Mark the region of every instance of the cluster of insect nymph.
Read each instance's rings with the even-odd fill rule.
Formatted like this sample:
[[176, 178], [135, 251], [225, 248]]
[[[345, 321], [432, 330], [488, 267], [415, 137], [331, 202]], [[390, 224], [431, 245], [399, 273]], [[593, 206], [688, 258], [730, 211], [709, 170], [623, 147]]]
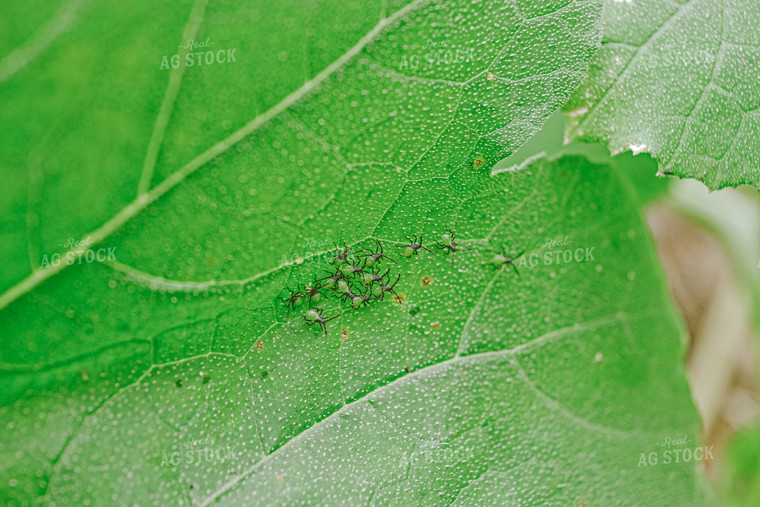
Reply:
[[[279, 298], [286, 305], [288, 320], [291, 311], [295, 311], [302, 307], [304, 322], [309, 326], [318, 325], [327, 334], [327, 323], [337, 318], [339, 313], [329, 317], [325, 315], [324, 303], [332, 297], [349, 305], [351, 310], [367, 305], [374, 300], [384, 300], [390, 293], [400, 302], [401, 298], [395, 289], [401, 277], [398, 261], [387, 254], [381, 241], [376, 239], [374, 248], [365, 248], [354, 251], [350, 246], [335, 246], [335, 253], [330, 262], [331, 269], [322, 271], [322, 276], [316, 274], [310, 282], [288, 290], [287, 296]], [[428, 246], [438, 249], [451, 256], [451, 264], [453, 269], [456, 253], [471, 250], [460, 247], [453, 232], [449, 230], [439, 240]], [[402, 258], [408, 259], [418, 254], [422, 250], [433, 253], [431, 249], [424, 245], [422, 236], [408, 238], [408, 243], [396, 245]], [[505, 252], [495, 255], [492, 262], [496, 267], [509, 266], [519, 275], [513, 262], [524, 253], [511, 257]]]
[[339, 313], [328, 318], [324, 315], [323, 302], [331, 297], [349, 303], [351, 310], [368, 304], [373, 300], [383, 300], [389, 292], [398, 298], [395, 288], [400, 279], [400, 273], [392, 275], [390, 264], [398, 265], [398, 262], [385, 253], [381, 241], [376, 239], [375, 248], [353, 251], [350, 246], [336, 247], [336, 255], [331, 259], [331, 270], [323, 270], [324, 277], [314, 276], [312, 281], [291, 291], [288, 297], [280, 298], [288, 307], [288, 318], [291, 310], [296, 310], [299, 304], [309, 305], [302, 316], [308, 326], [319, 325], [327, 335], [326, 323], [338, 317]]

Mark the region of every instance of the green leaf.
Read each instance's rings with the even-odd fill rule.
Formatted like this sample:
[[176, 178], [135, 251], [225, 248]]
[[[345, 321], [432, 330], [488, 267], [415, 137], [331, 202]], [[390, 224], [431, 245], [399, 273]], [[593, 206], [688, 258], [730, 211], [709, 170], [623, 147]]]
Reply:
[[601, 144], [575, 143], [565, 144], [564, 134], [566, 127], [566, 117], [561, 111], [557, 111], [547, 121], [543, 128], [537, 133], [523, 146], [509, 157], [497, 163], [493, 171], [495, 173], [518, 170], [522, 167], [541, 157], [556, 158], [566, 155], [580, 155], [599, 165], [611, 165], [617, 169], [622, 169], [623, 178], [630, 183], [629, 189], [635, 197], [643, 213], [648, 205], [661, 199], [666, 195], [673, 178], [651, 178], [652, 173], [656, 171], [656, 162], [645, 154], [634, 156], [627, 152], [612, 157], [607, 148]]
[[[287, 317], [284, 305], [273, 298], [327, 266], [323, 255], [304, 253], [326, 229], [325, 223], [369, 216], [371, 209], [357, 197], [362, 189], [387, 186], [388, 173], [373, 167], [362, 168], [314, 220], [304, 223], [294, 253], [306, 260], [237, 282], [172, 282], [122, 266], [76, 264], [4, 313], [5, 408], [4, 474], [18, 481], [4, 496], [25, 499], [44, 493], [49, 501], [107, 503], [111, 497], [143, 503], [174, 503], [187, 496], [192, 502], [257, 503], [464, 503], [503, 502], [520, 498], [529, 503], [646, 504], [707, 503], [694, 463], [641, 465], [641, 455], [663, 451], [656, 445], [668, 436], [697, 438], [699, 425], [684, 377], [682, 331], [670, 302], [646, 230], [616, 170], [572, 157], [537, 163], [518, 172], [464, 183], [470, 167], [459, 168], [449, 179], [409, 183], [380, 216], [373, 234], [399, 262], [401, 304], [390, 298], [353, 311], [330, 300], [324, 312], [341, 316], [328, 324], [327, 333], [306, 326], [300, 314]], [[457, 253], [454, 268], [444, 254], [424, 252], [408, 260], [392, 253], [411, 223], [431, 240], [451, 226], [469, 251]], [[494, 270], [489, 261], [502, 248], [526, 251], [515, 272], [506, 266]], [[174, 452], [203, 451], [205, 443], [189, 444], [208, 438], [215, 457], [195, 463], [169, 461]], [[143, 248], [127, 230], [113, 239], [131, 258]], [[162, 211], [171, 210], [198, 189], [184, 186]], [[564, 241], [568, 246], [541, 248], [546, 238]], [[559, 262], [547, 263], [545, 253], [559, 251]], [[436, 222], [424, 220], [433, 213], [446, 214]], [[583, 254], [566, 262], [565, 250]], [[373, 246], [371, 237], [355, 246]], [[68, 290], [84, 284], [88, 291]]]
[[564, 107], [571, 120], [567, 133], [572, 139], [603, 140], [614, 151], [650, 152], [658, 161], [661, 173], [699, 179], [712, 189], [748, 184], [760, 189], [760, 85], [757, 70], [760, 65], [760, 4], [754, 0], [719, 1], [699, 0], [673, 2], [605, 0], [603, 17], [604, 37], [602, 47], [592, 63], [589, 78]]
[[[190, 184], [188, 176], [199, 170], [206, 176], [225, 174], [219, 185], [255, 220], [303, 220], [330, 196], [349, 166], [374, 163], [409, 172], [411, 178], [442, 176], [482, 155], [484, 170], [525, 142], [580, 84], [600, 40], [598, 0], [552, 1], [521, 0], [513, 4], [380, 0], [219, 3], [203, 0], [162, 3], [135, 0], [116, 5], [72, 0], [59, 11], [50, 2], [37, 2], [51, 20], [35, 32], [26, 23], [12, 30], [14, 40], [27, 40], [0, 61], [0, 121], [7, 133], [0, 140], [0, 167], [3, 172], [5, 197], [0, 204], [5, 248], [0, 250], [1, 308], [59, 270], [42, 268], [45, 256], [69, 251], [63, 247], [70, 239], [100, 242], [175, 187]], [[206, 64], [206, 47], [191, 51], [192, 66], [187, 66], [185, 50], [177, 49], [189, 39], [210, 43], [212, 64]], [[240, 278], [252, 268], [244, 263], [227, 269]], [[25, 2], [2, 2], [9, 16], [16, 12]], [[206, 267], [202, 276], [220, 277], [217, 267]], [[161, 69], [177, 53], [177, 69]], [[170, 276], [197, 278], [193, 273], [164, 273]], [[271, 268], [272, 260], [257, 257]], [[78, 257], [82, 248], [69, 250]]]
[[[667, 295], [645, 227], [615, 170], [573, 156], [490, 177], [492, 165], [521, 145], [578, 84], [598, 40], [596, 1], [517, 2], [512, 6], [442, 2], [304, 2], [233, 5], [201, 2], [32, 5], [54, 18], [44, 30], [17, 26], [12, 39], [28, 41], [3, 61], [0, 116], [11, 134], [0, 141], [4, 178], [3, 295], [0, 299], [3, 444], [0, 450], [0, 496], [8, 503], [112, 504], [243, 503], [501, 503], [523, 499], [531, 503], [705, 503], [705, 494], [693, 463], [643, 467], [640, 454], [655, 452], [663, 437], [699, 433], [682, 366], [682, 331]], [[327, 331], [305, 325], [302, 307], [289, 312], [279, 298], [331, 267], [334, 243], [373, 248], [377, 238], [398, 262], [398, 295], [352, 310], [332, 294], [323, 305]], [[236, 50], [236, 61], [161, 71], [162, 59], [189, 38]], [[405, 236], [419, 234], [432, 250], [407, 259], [398, 255]], [[463, 249], [451, 260], [433, 246], [451, 227]], [[435, 64], [442, 41], [474, 59]], [[505, 247], [512, 255], [525, 248], [515, 270], [490, 263]], [[402, 62], [432, 50], [434, 65], [402, 68]], [[548, 238], [564, 243], [551, 265], [540, 245]], [[100, 248], [118, 259], [89, 262]], [[58, 251], [67, 262], [41, 264]], [[66, 250], [70, 237], [85, 241]]]

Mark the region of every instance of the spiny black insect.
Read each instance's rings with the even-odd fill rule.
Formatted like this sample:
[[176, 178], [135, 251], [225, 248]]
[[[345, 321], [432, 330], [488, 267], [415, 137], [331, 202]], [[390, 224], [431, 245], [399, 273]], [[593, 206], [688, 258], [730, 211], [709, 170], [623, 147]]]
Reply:
[[309, 309], [304, 315], [304, 319], [307, 325], [311, 327], [316, 324], [320, 326], [324, 331], [326, 339], [328, 336], [326, 327], [326, 323], [340, 316], [337, 314], [332, 317], [326, 319], [323, 315], [323, 309], [319, 308], [315, 308], [313, 309]]
[[349, 258], [351, 254], [351, 250], [350, 246], [345, 245], [342, 247], [335, 245], [336, 249], [339, 253], [336, 255], [331, 263], [333, 264], [338, 263], [345, 261]]
[[309, 300], [309, 306], [311, 307], [314, 302], [318, 304], [322, 297], [326, 295], [321, 292], [322, 288], [323, 287], [319, 284], [319, 280], [315, 280], [308, 285], [304, 286], [304, 294]]
[[382, 244], [379, 239], [376, 239], [376, 248], [374, 251], [370, 249], [363, 249], [362, 252], [369, 252], [365, 257], [365, 262], [367, 266], [371, 266], [376, 263], [380, 263], [381, 259], [387, 259], [395, 264], [399, 264], [390, 257], [384, 254]]
[[376, 282], [382, 282], [385, 276], [390, 272], [390, 267], [383, 275], [379, 275], [373, 272], [362, 272], [362, 284], [366, 287]]
[[351, 285], [351, 281], [346, 278], [345, 278], [338, 281], [336, 289], [337, 292], [343, 295], [345, 295], [352, 292]]
[[358, 301], [358, 305], [366, 305], [371, 299], [371, 295], [369, 290], [362, 294], [353, 293], [350, 289], [343, 292], [343, 297], [351, 300], [351, 311], [356, 307]]
[[409, 259], [412, 255], [416, 255], [420, 249], [423, 249], [431, 253], [433, 253], [429, 249], [422, 244], [423, 236], [421, 235], [418, 240], [416, 235], [412, 238], [406, 237], [411, 242], [407, 245], [400, 245], [399, 248], [403, 248], [402, 252], [402, 256]]
[[519, 272], [513, 262], [519, 259], [525, 252], [524, 248], [517, 256], [512, 257], [507, 254], [506, 248], [503, 249], [501, 254], [495, 254], [492, 260], [494, 267], [498, 269], [506, 265], [511, 267], [519, 278]]
[[398, 297], [398, 295], [395, 291], [395, 285], [399, 282], [401, 274], [398, 274], [397, 278], [393, 284], [387, 284], [381, 283], [373, 288], [373, 295], [380, 300], [384, 300], [385, 293], [390, 292], [394, 294], [394, 296]]
[[454, 232], [448, 230], [442, 237], [442, 242], [436, 242], [436, 245], [438, 248], [446, 250], [446, 253], [451, 252], [452, 256], [452, 269], [454, 266], [454, 261], [456, 252], [463, 251], [469, 251], [469, 249], [463, 249], [457, 245]]
[[286, 303], [287, 310], [287, 316], [289, 320], [289, 313], [291, 309], [295, 310], [295, 307], [298, 300], [306, 296], [306, 294], [300, 291], [296, 290], [294, 291], [290, 291], [291, 295], [286, 298], [279, 298]]
[[365, 262], [360, 266], [349, 262], [341, 268], [340, 267], [340, 272], [345, 275], [348, 276], [352, 274], [362, 274], [367, 267], [366, 260], [365, 258]]
[[324, 270], [329, 276], [316, 280], [320, 282], [323, 288], [335, 289], [338, 281], [346, 278], [346, 276], [342, 274], [339, 270], [332, 274], [328, 271]]

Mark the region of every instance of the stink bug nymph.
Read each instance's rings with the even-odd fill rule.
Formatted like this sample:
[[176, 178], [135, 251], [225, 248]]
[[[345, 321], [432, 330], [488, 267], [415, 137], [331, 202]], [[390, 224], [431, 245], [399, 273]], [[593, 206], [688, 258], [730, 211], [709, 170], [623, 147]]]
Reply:
[[344, 298], [345, 297], [351, 300], [351, 310], [353, 310], [358, 301], [358, 305], [366, 305], [371, 299], [370, 291], [369, 290], [363, 294], [354, 294], [353, 292], [349, 291], [344, 294]]
[[305, 286], [304, 291], [304, 296], [308, 297], [310, 308], [313, 303], [318, 303], [324, 295], [321, 291], [321, 287], [316, 280], [309, 285]]
[[338, 247], [336, 244], [336, 249], [339, 253], [333, 258], [332, 264], [345, 262], [351, 254], [351, 250], [350, 246]]
[[306, 294], [302, 292], [295, 290], [297, 291], [291, 291], [291, 295], [286, 298], [280, 298], [282, 301], [287, 303], [286, 306], [288, 310], [287, 312], [287, 316], [289, 319], [289, 313], [291, 309], [295, 310], [296, 305], [300, 299], [306, 296]]
[[338, 285], [337, 290], [340, 294], [347, 295], [351, 293], [350, 285], [349, 284], [345, 279], [342, 279], [338, 281]]
[[401, 275], [399, 273], [396, 280], [393, 284], [386, 284], [381, 282], [379, 285], [375, 286], [372, 290], [372, 294], [376, 297], [382, 300], [386, 292], [390, 292], [394, 294], [397, 298], [398, 296], [394, 289], [399, 280]]
[[365, 287], [372, 284], [372, 283], [382, 281], [389, 271], [388, 269], [384, 275], [378, 275], [374, 273], [368, 272], [362, 272], [362, 282]]
[[383, 253], [383, 248], [380, 240], [376, 239], [376, 250], [374, 251], [367, 249], [362, 250], [368, 252], [369, 252], [365, 259], [365, 266], [373, 266], [376, 262], [379, 263], [383, 259], [387, 259], [397, 265], [397, 262]]
[[318, 280], [321, 284], [323, 288], [333, 289], [338, 281], [346, 277], [338, 270], [336, 273]]
[[500, 268], [506, 265], [511, 267], [514, 271], [517, 276], [519, 276], [519, 272], [514, 264], [514, 262], [522, 256], [526, 252], [523, 250], [518, 254], [516, 256], [512, 257], [507, 254], [506, 250], [505, 248], [501, 254], [495, 254], [492, 262], [495, 268]]
[[356, 273], [363, 273], [365, 266], [361, 266], [350, 264], [352, 263], [348, 263], [339, 270], [342, 274], [347, 276]]
[[332, 317], [326, 319], [323, 315], [323, 309], [318, 308], [314, 309], [309, 309], [304, 315], [304, 319], [309, 327], [315, 324], [319, 325], [324, 331], [326, 339], [328, 337], [326, 327], [326, 323], [340, 316], [337, 314]]
[[459, 247], [456, 243], [455, 234], [449, 230], [442, 237], [442, 242], [436, 242], [437, 247], [443, 249], [447, 251], [446, 253], [451, 252], [452, 256], [452, 269], [454, 266], [454, 260], [456, 252], [461, 251], [469, 251], [469, 249], [463, 249]]
[[413, 238], [407, 238], [411, 242], [407, 245], [402, 245], [398, 248], [403, 248], [402, 252], [402, 256], [409, 259], [412, 255], [416, 255], [420, 249], [423, 249], [431, 253], [432, 253], [427, 247], [423, 246], [422, 241], [423, 237], [421, 235], [418, 240], [416, 236]]

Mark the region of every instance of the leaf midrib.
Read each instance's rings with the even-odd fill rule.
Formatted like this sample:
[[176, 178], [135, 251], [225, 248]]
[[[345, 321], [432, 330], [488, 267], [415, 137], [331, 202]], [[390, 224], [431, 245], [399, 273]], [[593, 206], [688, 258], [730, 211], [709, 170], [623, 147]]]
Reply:
[[[423, 367], [375, 389], [354, 400], [347, 403], [323, 419], [315, 423], [291, 438], [229, 481], [222, 486], [203, 501], [200, 506], [205, 507], [219, 499], [231, 490], [243, 480], [265, 464], [281, 450], [290, 447], [326, 423], [341, 415], [346, 409], [363, 401], [370, 401], [371, 396], [398, 384], [398, 382], [409, 381], [422, 373], [444, 368], [448, 365], [466, 361], [479, 361], [494, 357], [514, 355], [519, 352], [558, 338], [597, 327], [609, 325], [632, 317], [620, 312], [582, 324], [578, 323], [548, 332], [532, 340], [509, 349], [494, 350], [463, 355], [458, 352], [448, 359]], [[589, 422], [589, 426], [599, 431], [607, 431], [617, 433], [630, 434], [631, 432]], [[472, 311], [476, 312], [477, 304]]]

